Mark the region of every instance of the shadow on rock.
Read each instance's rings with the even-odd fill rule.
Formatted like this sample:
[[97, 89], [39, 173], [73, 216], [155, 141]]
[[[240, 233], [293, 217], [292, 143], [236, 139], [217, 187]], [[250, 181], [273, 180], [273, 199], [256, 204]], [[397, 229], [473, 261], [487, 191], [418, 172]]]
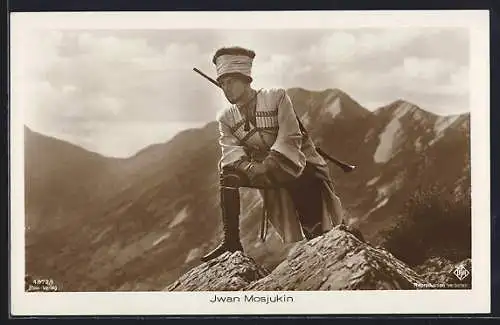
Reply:
[[228, 252], [208, 262], [202, 264], [192, 269], [165, 289], [168, 291], [237, 291], [242, 289], [252, 282], [269, 274], [265, 269], [255, 263], [254, 259], [238, 251], [233, 253]]
[[296, 245], [289, 253], [285, 260], [278, 265], [272, 272], [268, 272], [243, 252], [226, 253], [218, 258], [193, 268], [165, 290], [174, 291], [265, 291], [299, 290], [303, 291], [314, 290], [388, 290], [434, 288], [433, 283], [456, 283], [456, 277], [453, 273], [457, 266], [437, 263], [434, 268], [430, 265], [423, 265], [418, 270], [414, 270], [381, 247], [374, 247], [361, 240], [344, 225], [340, 225], [323, 235]]

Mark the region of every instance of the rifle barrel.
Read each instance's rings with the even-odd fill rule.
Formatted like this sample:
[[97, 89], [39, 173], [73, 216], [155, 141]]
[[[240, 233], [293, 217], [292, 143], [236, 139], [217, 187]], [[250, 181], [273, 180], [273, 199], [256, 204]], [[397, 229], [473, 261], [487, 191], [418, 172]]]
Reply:
[[355, 169], [357, 167], [356, 166], [349, 164], [331, 156], [326, 153], [325, 151], [318, 147], [316, 147], [317, 152], [322, 156], [327, 159], [335, 163], [336, 164], [346, 172], [349, 172]]
[[218, 87], [220, 88], [220, 86], [218, 82], [212, 78], [201, 71], [195, 67], [192, 69], [199, 74], [204, 77], [208, 80], [214, 84]]

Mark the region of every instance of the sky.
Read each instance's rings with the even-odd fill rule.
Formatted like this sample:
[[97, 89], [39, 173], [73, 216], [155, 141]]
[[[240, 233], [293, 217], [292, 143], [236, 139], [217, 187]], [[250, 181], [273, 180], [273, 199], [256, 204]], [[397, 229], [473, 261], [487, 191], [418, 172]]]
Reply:
[[300, 87], [312, 90], [338, 88], [346, 92], [367, 109], [372, 110], [398, 99], [408, 100], [426, 110], [443, 115], [469, 112], [469, 34], [466, 28], [402, 27], [397, 28], [247, 30], [208, 29], [192, 30], [157, 29], [153, 30], [56, 30], [25, 33], [14, 41], [22, 50], [15, 59], [17, 63], [13, 77], [23, 90], [22, 108], [26, 125], [35, 131], [74, 143], [107, 156], [128, 157], [150, 144], [164, 142], [182, 129], [202, 126], [214, 119], [216, 112], [228, 104], [217, 88], [191, 70], [195, 67], [214, 77], [215, 68], [210, 60], [218, 47], [236, 45], [250, 48], [256, 52], [253, 68], [254, 87]]

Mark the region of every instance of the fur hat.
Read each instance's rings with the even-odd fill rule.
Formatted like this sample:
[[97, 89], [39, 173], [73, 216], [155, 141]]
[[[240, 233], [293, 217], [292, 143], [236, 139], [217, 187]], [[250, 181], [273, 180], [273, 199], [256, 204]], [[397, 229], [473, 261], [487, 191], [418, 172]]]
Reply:
[[212, 62], [216, 65], [217, 79], [219, 81], [221, 77], [228, 74], [233, 74], [242, 75], [251, 81], [252, 81], [251, 71], [254, 57], [255, 57], [255, 52], [251, 50], [236, 46], [232, 47], [224, 47], [217, 50], [213, 57]]

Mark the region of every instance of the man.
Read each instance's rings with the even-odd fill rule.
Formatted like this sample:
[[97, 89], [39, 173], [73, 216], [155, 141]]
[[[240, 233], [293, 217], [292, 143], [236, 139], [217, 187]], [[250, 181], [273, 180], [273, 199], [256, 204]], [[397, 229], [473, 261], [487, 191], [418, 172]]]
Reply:
[[316, 237], [342, 222], [342, 210], [339, 198], [335, 194], [326, 161], [317, 152], [310, 138], [301, 132], [291, 100], [284, 89], [253, 89], [251, 71], [255, 52], [241, 47], [230, 47], [217, 50], [212, 60], [216, 68], [218, 82], [231, 106], [219, 113], [217, 118], [220, 135], [219, 142], [223, 153], [219, 163], [220, 181], [220, 197], [224, 236], [222, 243], [200, 259], [205, 262], [217, 257], [227, 251], [243, 251], [239, 234], [240, 196], [239, 187], [257, 188], [262, 196], [264, 204], [264, 218], [261, 225], [261, 236], [264, 240], [268, 222], [274, 227], [283, 242], [289, 243]]

